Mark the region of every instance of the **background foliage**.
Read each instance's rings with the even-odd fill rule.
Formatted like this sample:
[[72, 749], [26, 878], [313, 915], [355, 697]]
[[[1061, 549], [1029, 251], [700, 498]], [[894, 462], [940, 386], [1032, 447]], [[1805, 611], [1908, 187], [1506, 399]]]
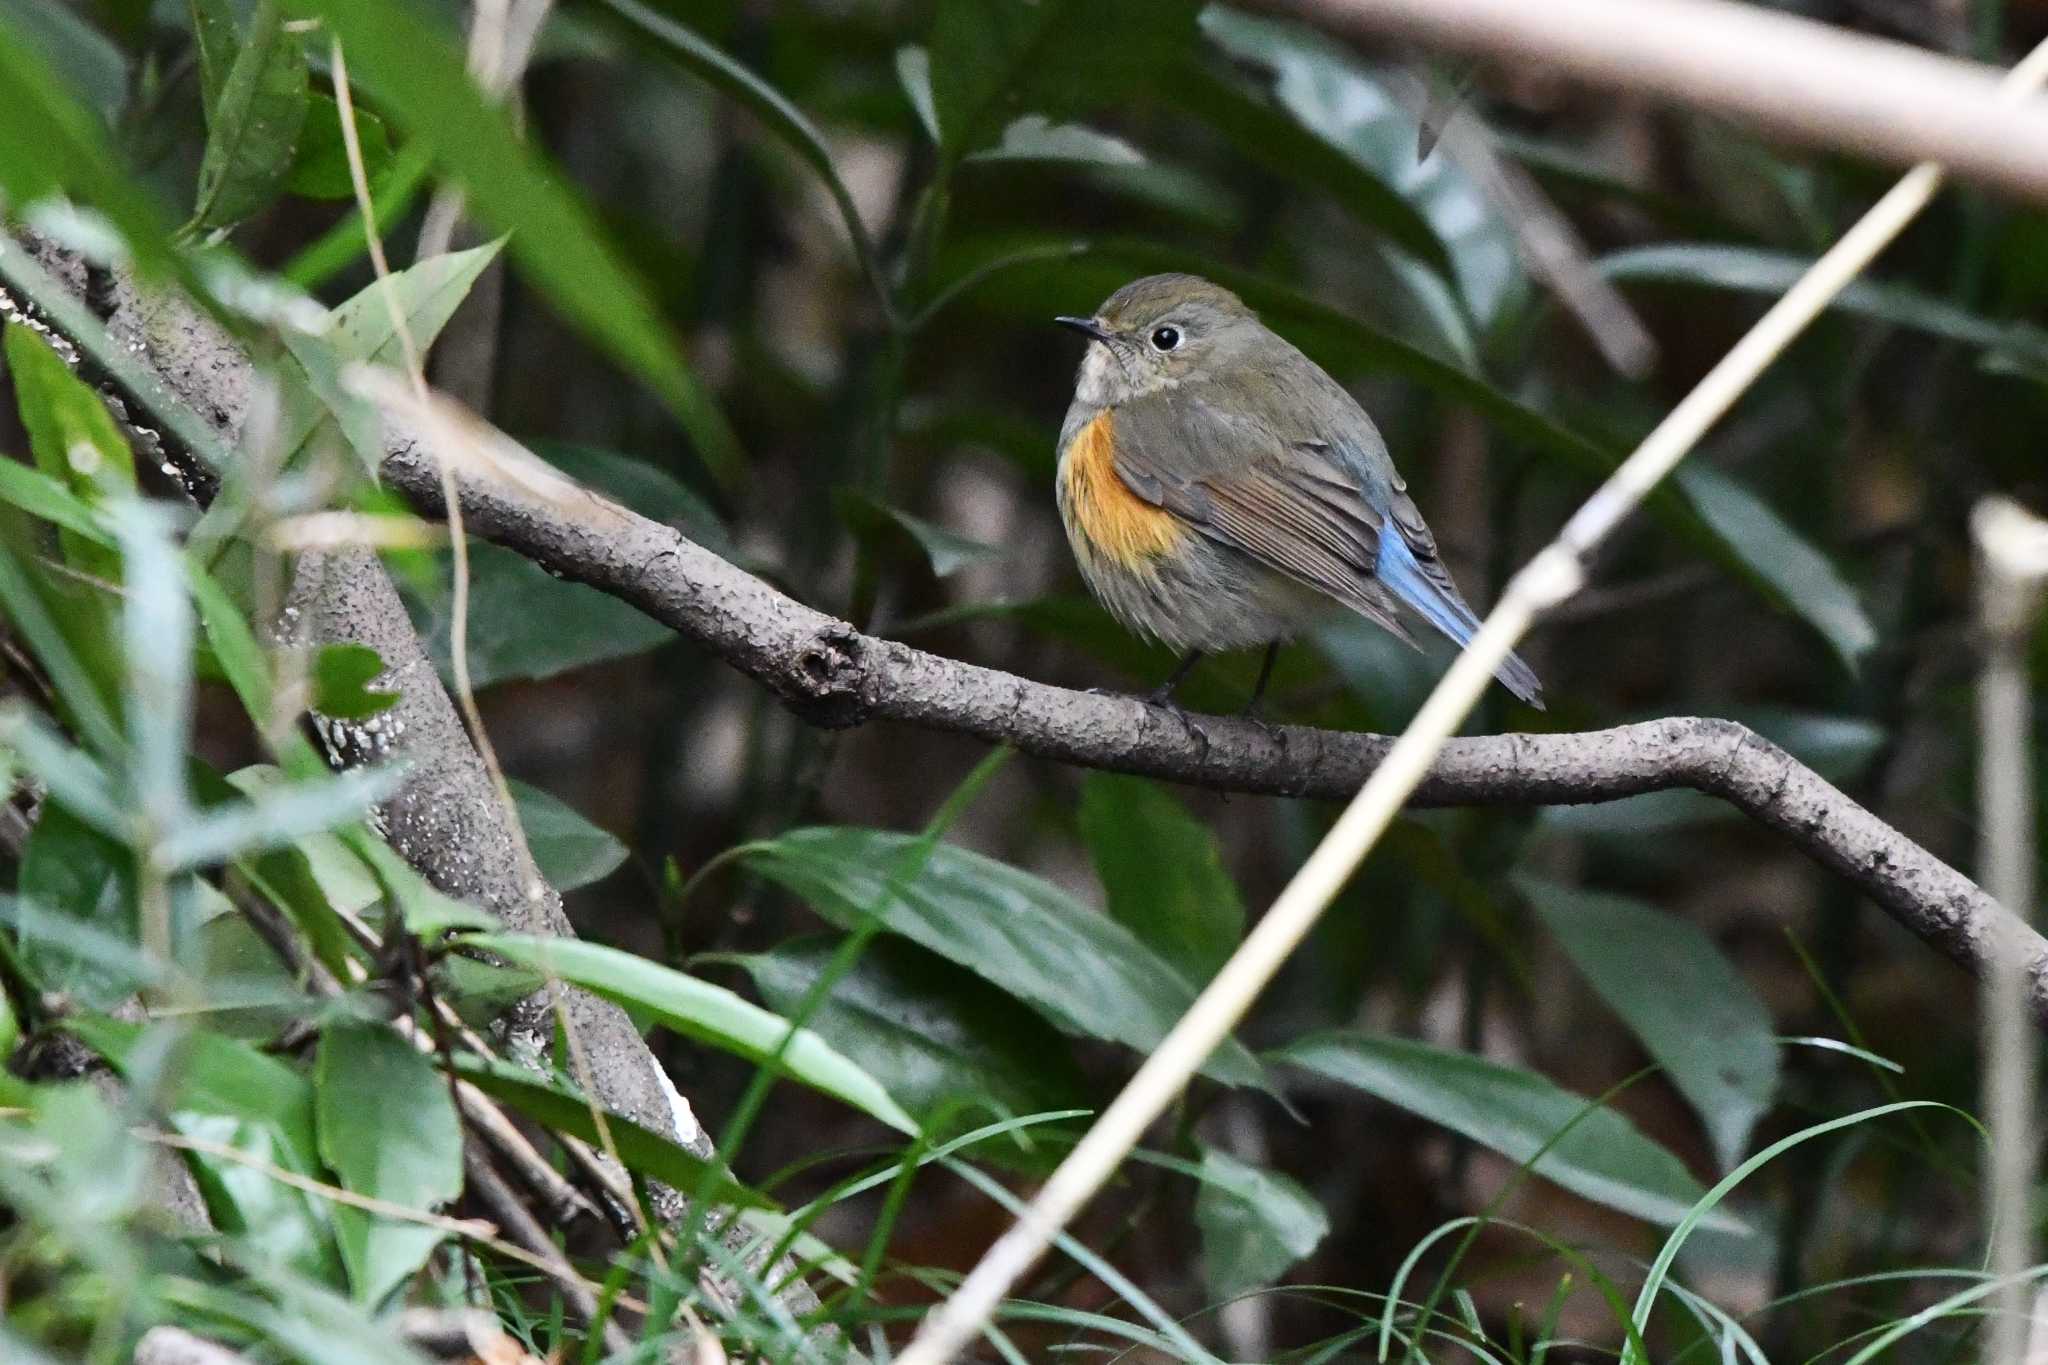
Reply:
[[[467, 662], [540, 868], [569, 898], [582, 943], [518, 940], [428, 889], [363, 821], [394, 774], [334, 775], [277, 708], [374, 727], [392, 700], [368, 651], [270, 649], [276, 518], [331, 507], [402, 518], [370, 480], [378, 428], [339, 378], [352, 360], [402, 361], [363, 248], [330, 78], [338, 38], [400, 299], [442, 385], [564, 471], [867, 630], [1050, 682], [1142, 689], [1171, 661], [1120, 632], [1081, 592], [1051, 509], [1052, 447], [1078, 353], [1050, 316], [1085, 312], [1135, 273], [1186, 268], [1228, 283], [1368, 402], [1471, 596], [1479, 601], [1885, 181], [1866, 166], [1783, 153], [1709, 120], [1587, 97], [1524, 72], [1486, 72], [1456, 116], [1565, 211], [1657, 342], [1647, 376], [1618, 376], [1526, 265], [1500, 200], [1447, 149], [1417, 160], [1424, 89], [1463, 80], [1220, 5], [1052, 0], [781, 4], [564, 0], [542, 29], [514, 116], [463, 76], [463, 11], [447, 0], [0, 0], [0, 194], [29, 224], [209, 298], [261, 357], [280, 394], [269, 451], [196, 447], [232, 477], [203, 521], [35, 329], [8, 325], [0, 532], [9, 812], [0, 1038], [14, 1054], [0, 1122], [6, 1345], [26, 1357], [119, 1359], [147, 1325], [176, 1321], [276, 1359], [405, 1359], [389, 1318], [400, 1303], [485, 1302], [538, 1353], [597, 1360], [608, 1348], [544, 1278], [493, 1250], [323, 1193], [469, 1212], [451, 1069], [548, 1131], [590, 1134], [572, 1073], [538, 1076], [403, 1037], [425, 984], [477, 1020], [551, 971], [629, 1006], [721, 1149], [729, 1175], [630, 1125], [614, 1136], [634, 1172], [722, 1197], [802, 1263], [824, 1306], [802, 1321], [697, 1223], [668, 1250], [569, 1247], [590, 1277], [656, 1305], [648, 1343], [689, 1341], [684, 1302], [739, 1356], [884, 1350], [974, 1256], [1186, 1004], [1318, 836], [1327, 811], [985, 756], [963, 740], [895, 729], [825, 735], [628, 607], [489, 545], [472, 547]], [[1516, 1362], [1653, 1347], [1657, 1358], [1794, 1359], [1881, 1344], [1912, 1360], [1969, 1357], [1982, 1293], [1972, 986], [1821, 871], [1705, 798], [1676, 792], [1586, 808], [1433, 812], [1404, 821], [1178, 1111], [1009, 1310], [991, 1353], [1137, 1348], [1149, 1358], [1358, 1359], [1398, 1350]], [[1967, 507], [1988, 490], [2042, 503], [2048, 221], [1955, 193], [1759, 386], [1530, 647], [1551, 711], [1491, 699], [1482, 726], [1570, 730], [1688, 711], [1743, 719], [1959, 865], [1971, 850]], [[1398, 729], [1443, 665], [1341, 616], [1283, 658], [1269, 715], [1347, 729]], [[2039, 6], [1810, 1], [1785, 8], [2001, 63], [2041, 35]], [[181, 1141], [217, 1234], [184, 1233], [149, 1212], [153, 1148]], [[388, 555], [441, 658], [451, 634], [446, 552]], [[463, 250], [413, 263], [431, 195], [465, 193]], [[1197, 708], [1235, 706], [1254, 661], [1210, 663], [1182, 694]], [[71, 1038], [124, 1084], [73, 1082], [48, 1057]], [[737, 1306], [700, 1297], [700, 1261], [752, 1287]], [[357, 914], [410, 953], [366, 951], [344, 921]], [[309, 995], [318, 962], [344, 989]]]

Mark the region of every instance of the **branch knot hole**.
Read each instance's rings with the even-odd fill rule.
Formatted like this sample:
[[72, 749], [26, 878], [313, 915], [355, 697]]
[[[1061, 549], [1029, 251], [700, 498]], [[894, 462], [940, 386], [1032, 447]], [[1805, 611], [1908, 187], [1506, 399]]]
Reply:
[[864, 676], [864, 639], [850, 626], [840, 623], [818, 630], [796, 654], [788, 671], [785, 699], [798, 714], [811, 723], [828, 728], [845, 728], [864, 723], [872, 709], [862, 687]]

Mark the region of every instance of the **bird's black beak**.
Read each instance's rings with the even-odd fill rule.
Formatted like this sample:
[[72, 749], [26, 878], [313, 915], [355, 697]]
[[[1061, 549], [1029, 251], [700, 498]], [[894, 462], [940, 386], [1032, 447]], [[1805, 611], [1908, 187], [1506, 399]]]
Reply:
[[1064, 316], [1055, 317], [1054, 322], [1080, 333], [1094, 340], [1107, 343], [1112, 339], [1112, 334], [1092, 317]]

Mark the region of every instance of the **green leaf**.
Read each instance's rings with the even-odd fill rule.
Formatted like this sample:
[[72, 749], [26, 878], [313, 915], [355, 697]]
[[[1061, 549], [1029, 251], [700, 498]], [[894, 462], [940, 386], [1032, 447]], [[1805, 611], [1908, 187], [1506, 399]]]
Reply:
[[1296, 116], [1192, 61], [1166, 83], [1164, 93], [1181, 111], [1198, 118], [1225, 138], [1237, 151], [1269, 171], [1317, 194], [1327, 194], [1360, 222], [1448, 278], [1453, 267], [1445, 243], [1417, 205], [1395, 187], [1402, 181], [1382, 179], [1377, 171], [1303, 126]]
[[648, 288], [621, 260], [581, 201], [535, 151], [518, 138], [505, 112], [483, 98], [445, 34], [399, 0], [290, 0], [295, 13], [324, 19], [343, 46], [353, 75], [376, 93], [386, 117], [432, 148], [439, 163], [463, 185], [469, 206], [479, 219], [511, 235], [511, 251], [527, 278], [568, 320], [650, 385], [688, 431], [700, 460], [728, 481], [740, 474], [741, 457], [736, 438], [709, 393], [688, 367]]
[[895, 59], [895, 69], [901, 86], [927, 136], [935, 144], [941, 139], [931, 86], [929, 50], [917, 45], [908, 45], [898, 49]]
[[1290, 24], [1241, 14], [1216, 4], [1204, 9], [1200, 23], [1205, 37], [1235, 59], [1272, 70], [1276, 101], [1302, 126], [1408, 200], [1424, 218], [1445, 249], [1460, 294], [1472, 317], [1485, 326], [1498, 318], [1527, 285], [1514, 227], [1496, 210], [1485, 190], [1448, 156], [1417, 159], [1418, 121], [1353, 56], [1323, 36]]
[[[311, 293], [367, 253], [367, 241], [360, 213], [342, 217], [325, 233], [290, 259], [278, 273], [286, 282]], [[431, 151], [422, 143], [415, 141], [405, 144], [371, 183], [371, 219], [380, 234], [389, 234], [426, 183], [432, 168]]]
[[[307, 198], [337, 200], [352, 198], [354, 191], [338, 105], [330, 96], [311, 92], [297, 153], [284, 187], [288, 192]], [[393, 161], [389, 131], [380, 117], [358, 106], [354, 108], [355, 124], [367, 180], [374, 187]]]
[[[33, 34], [6, 10], [0, 10], [0, 89], [7, 93], [0, 101], [0, 194], [15, 212], [62, 190], [97, 208], [118, 228], [146, 273], [159, 275], [174, 267], [163, 210], [113, 148], [105, 126], [66, 82], [70, 74], [46, 59]], [[0, 256], [19, 251], [17, 244], [0, 242]]]
[[830, 146], [817, 128], [790, 100], [752, 71], [690, 29], [637, 0], [601, 0], [629, 30], [654, 40], [656, 51], [737, 102], [795, 151], [819, 176], [834, 203], [862, 271], [885, 308], [894, 299], [851, 193], [839, 175]]
[[[111, 414], [95, 391], [74, 375], [64, 361], [40, 335], [18, 322], [5, 326], [5, 352], [8, 371], [14, 382], [17, 403], [36, 463], [42, 473], [68, 487], [90, 506], [102, 503], [109, 497], [132, 492], [136, 486], [132, 453]], [[106, 546], [103, 538], [60, 527], [60, 541], [66, 561], [99, 577], [119, 578], [119, 556]]]
[[[236, 8], [232, 0], [187, 0], [198, 61], [202, 105], [210, 108], [220, 100], [233, 64], [243, 45]], [[242, 10], [247, 13], [254, 5], [243, 5]]]
[[1276, 1170], [1247, 1163], [1219, 1149], [1203, 1145], [1194, 1218], [1201, 1235], [1204, 1282], [1212, 1298], [1228, 1299], [1270, 1287], [1294, 1264], [1311, 1254], [1330, 1230], [1327, 1212], [1301, 1184]]
[[924, 559], [935, 577], [945, 578], [975, 564], [1002, 558], [1003, 550], [901, 510], [851, 488], [835, 490], [835, 501], [842, 518], [860, 541], [871, 548], [912, 547]]
[[[307, 835], [293, 847], [237, 860], [236, 870], [264, 897], [284, 912], [309, 940], [322, 962], [338, 973], [346, 972], [343, 964], [353, 955], [354, 941], [337, 912], [358, 912], [377, 902], [381, 893], [374, 882], [356, 865], [333, 835]], [[350, 874], [337, 873], [341, 858], [349, 858]], [[367, 895], [360, 889], [367, 883]]]
[[[1075, 1107], [1084, 1093], [1081, 1077], [1061, 1040], [1041, 1018], [999, 994], [990, 992], [979, 978], [909, 943], [885, 937], [875, 940], [809, 1019], [809, 1026], [876, 1079], [911, 1113], [928, 1116], [947, 1100], [981, 1099], [1006, 1116]], [[706, 958], [743, 967], [770, 1007], [787, 1016], [794, 1013], [839, 947], [838, 939], [820, 937], [791, 940], [766, 953]], [[967, 1126], [964, 1118], [938, 1137]]]
[[42, 572], [39, 564], [18, 560], [4, 536], [0, 536], [0, 609], [50, 677], [63, 716], [83, 742], [96, 753], [112, 756], [123, 753], [125, 745], [110, 700], [115, 693], [120, 665], [118, 647], [113, 643], [109, 603], [82, 584], [57, 581]]
[[195, 33], [199, 35], [208, 137], [200, 168], [194, 226], [202, 230], [230, 226], [266, 207], [281, 191], [290, 170], [307, 110], [308, 65], [299, 36], [283, 27], [280, 0], [257, 0], [247, 31], [235, 33], [232, 56], [222, 75], [223, 41], [235, 28], [227, 0], [192, 0]]
[[[1536, 1073], [1416, 1042], [1333, 1029], [1301, 1039], [1274, 1055], [1280, 1060], [1366, 1092], [1479, 1143], [1518, 1163], [1534, 1162], [1534, 1171], [1580, 1196], [1650, 1222], [1668, 1226], [1682, 1220], [1704, 1192], [1675, 1155], [1643, 1135], [1621, 1114], [1566, 1091]], [[1743, 1231], [1742, 1224], [1720, 1214], [1722, 1230]]]
[[122, 653], [125, 666], [124, 703], [130, 746], [121, 766], [135, 810], [152, 824], [149, 833], [165, 840], [149, 853], [171, 862], [168, 844], [192, 836], [194, 818], [187, 811], [192, 713], [194, 613], [170, 512], [164, 504], [126, 497], [109, 502], [110, 521], [118, 535], [123, 563]]
[[623, 842], [586, 820], [572, 808], [541, 789], [513, 779], [508, 783], [533, 857], [543, 877], [561, 893], [602, 880], [625, 862], [630, 853]]
[[343, 362], [359, 361], [399, 368], [406, 362], [403, 345], [393, 324], [386, 288], [394, 292], [411, 338], [423, 353], [429, 350], [485, 269], [493, 262], [505, 244], [502, 239], [471, 248], [437, 255], [368, 285], [331, 311], [327, 340]]
[[1707, 935], [1683, 918], [1627, 898], [1566, 888], [1530, 877], [1517, 877], [1514, 883], [1602, 999], [1619, 1015], [1698, 1113], [1709, 1134], [1722, 1170], [1740, 1160], [1754, 1126], [1772, 1104], [1778, 1079], [1779, 1055], [1771, 1016], [1748, 983]]
[[1097, 772], [1084, 778], [1079, 814], [1080, 830], [1105, 891], [1109, 913], [1192, 981], [1206, 982], [1237, 947], [1243, 936], [1245, 914], [1236, 887], [1224, 869], [1213, 834], [1157, 784], [1145, 779]]
[[[1063, 1032], [1113, 1040], [1143, 1052], [1154, 1048], [1193, 1001], [1195, 990], [1179, 972], [1118, 922], [1091, 911], [1039, 877], [948, 843], [935, 845], [918, 876], [892, 895], [888, 869], [898, 867], [914, 836], [875, 830], [824, 827], [794, 830], [772, 841], [748, 846], [746, 864], [798, 895], [823, 917], [844, 929], [855, 929], [874, 911], [889, 930], [969, 969], [1039, 1012]], [[1241, 1045], [1229, 1039], [1208, 1060], [1205, 1073], [1235, 1086], [1260, 1083], [1259, 1064]]]
[[107, 122], [115, 122], [128, 98], [130, 64], [122, 49], [69, 6], [41, 0], [0, 0], [0, 17], [15, 25], [25, 42], [37, 50], [45, 62]]
[[[677, 1188], [695, 1190], [708, 1179], [708, 1197], [725, 1206], [772, 1209], [774, 1202], [673, 1141], [615, 1113], [605, 1115], [609, 1138], [627, 1169]], [[510, 1061], [459, 1054], [452, 1060], [456, 1071], [490, 1095], [549, 1128], [594, 1144], [601, 1142], [586, 1098], [557, 1078], [547, 1078]]]
[[874, 1078], [807, 1028], [792, 1029], [787, 1021], [730, 991], [626, 952], [579, 940], [484, 933], [466, 940], [470, 945], [562, 978], [632, 1010], [644, 1012], [675, 1031], [765, 1064], [788, 1041], [779, 1065], [791, 1078], [837, 1098], [906, 1133], [916, 1134], [917, 1124]]
[[[339, 1018], [322, 1028], [314, 1080], [319, 1153], [348, 1191], [426, 1213], [457, 1197], [462, 1189], [462, 1130], [447, 1086], [428, 1058], [386, 1025]], [[357, 1301], [373, 1306], [416, 1271], [445, 1234], [436, 1229], [343, 1207], [334, 1210], [335, 1231]]]
[[17, 924], [21, 958], [43, 989], [63, 993], [94, 1009], [110, 1009], [126, 998], [142, 983], [130, 964], [94, 951], [91, 939], [64, 932], [73, 925], [117, 942], [134, 943], [139, 932], [135, 899], [135, 864], [132, 850], [81, 821], [60, 803], [47, 801], [22, 851], [18, 892], [33, 908], [24, 907]]
[[[1604, 257], [1597, 264], [1601, 272], [1615, 282], [1669, 284], [1747, 293], [1774, 299], [1788, 290], [1813, 265], [1809, 258], [1764, 249], [1713, 244], [1672, 243], [1627, 250]], [[1969, 346], [2027, 358], [2037, 365], [2048, 364], [2048, 331], [2028, 321], [1991, 319], [1910, 287], [1859, 279], [1846, 286], [1830, 303], [1830, 309], [1906, 328]]]
[[13, 1058], [23, 1037], [18, 1013], [9, 997], [5, 982], [0, 980], [0, 1057]]
[[113, 547], [113, 538], [93, 508], [70, 489], [65, 482], [12, 459], [0, 458], [0, 500], [75, 534], [94, 545]]
[[[620, 600], [589, 586], [554, 578], [542, 567], [508, 549], [474, 540], [469, 547], [471, 577], [468, 622], [468, 661], [472, 685], [478, 688], [513, 679], [545, 679], [570, 670], [645, 653], [673, 639], [673, 631]], [[415, 618], [445, 676], [448, 670], [448, 603], [445, 598], [430, 609], [415, 610]]]
[[1786, 607], [1820, 633], [1852, 675], [1858, 671], [1862, 658], [1877, 642], [1877, 630], [1865, 613], [1854, 589], [1845, 581], [1832, 561], [1784, 522], [1768, 504], [1728, 476], [1707, 466], [1692, 463], [1676, 473], [1675, 482], [1703, 518]]
[[1128, 166], [1144, 164], [1145, 156], [1125, 141], [1079, 124], [1053, 122], [1039, 114], [1027, 114], [1012, 121], [1003, 131], [1000, 141], [971, 154], [968, 159], [975, 162], [1032, 161], [1054, 161]]
[[503, 245], [502, 240], [436, 256], [367, 286], [329, 313], [327, 329], [317, 337], [286, 328], [280, 336], [320, 404], [291, 414], [279, 445], [297, 451], [330, 421], [364, 462], [365, 472], [373, 476], [385, 455], [384, 423], [368, 403], [342, 389], [342, 372], [350, 363], [361, 362], [403, 369], [407, 358], [385, 290], [393, 295], [413, 343], [424, 356]]
[[[242, 612], [219, 581], [188, 551], [184, 565], [185, 576], [204, 636], [229, 683], [252, 721], [267, 731], [272, 725], [274, 697], [269, 657]], [[293, 728], [273, 737], [284, 774], [299, 781], [310, 781], [329, 772], [328, 764], [314, 751], [310, 741]]]
[[0, 744], [11, 749], [14, 765], [39, 779], [50, 797], [68, 806], [81, 820], [108, 836], [126, 842], [134, 827], [133, 815], [113, 777], [92, 755], [69, 744], [63, 735], [40, 715], [17, 702], [0, 703]]
[[[318, 1159], [312, 1084], [294, 1068], [249, 1046], [203, 1030], [181, 1031], [172, 1046], [157, 1103], [168, 1112], [173, 1127], [188, 1136], [232, 1146], [251, 1158], [309, 1178], [326, 1179]], [[240, 1239], [246, 1253], [338, 1286], [343, 1270], [333, 1242], [327, 1204], [248, 1164], [197, 1153], [187, 1154], [216, 1227]], [[153, 1082], [161, 1031], [100, 1016], [77, 1016], [64, 1023], [132, 1084]]]
[[389, 709], [402, 698], [400, 692], [373, 689], [368, 685], [385, 670], [382, 660], [373, 648], [357, 643], [323, 644], [316, 652], [312, 669], [313, 694], [312, 709], [325, 716], [347, 720], [361, 720]]
[[221, 806], [187, 818], [158, 842], [154, 855], [167, 869], [188, 870], [290, 845], [307, 834], [328, 830], [353, 820], [391, 795], [400, 785], [405, 773], [396, 766], [352, 770], [271, 787], [255, 800]]
[[[204, 1323], [230, 1325], [238, 1335], [248, 1335], [275, 1348], [262, 1352], [266, 1359], [285, 1358], [303, 1365], [427, 1365], [428, 1357], [401, 1336], [398, 1321], [376, 1322], [363, 1307], [301, 1277], [281, 1272], [258, 1277], [246, 1275], [228, 1282], [225, 1276], [206, 1279], [186, 1278], [176, 1283], [171, 1298], [200, 1314]], [[266, 1297], [257, 1299], [249, 1290], [259, 1288]], [[221, 1281], [236, 1284], [237, 1290], [227, 1289]]]
[[1110, 5], [1094, 0], [940, 0], [931, 33], [929, 67], [940, 144], [949, 162], [997, 141], [1015, 118], [1031, 113], [1057, 118], [1105, 107], [1126, 107], [1150, 85], [1155, 74], [1179, 58], [1192, 40], [1196, 6], [1180, 0], [1126, 0]]

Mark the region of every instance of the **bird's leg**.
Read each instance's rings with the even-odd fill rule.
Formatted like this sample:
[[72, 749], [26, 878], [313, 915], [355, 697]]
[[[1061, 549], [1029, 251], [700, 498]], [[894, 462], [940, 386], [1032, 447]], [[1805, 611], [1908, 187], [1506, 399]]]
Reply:
[[1259, 720], [1258, 710], [1269, 684], [1281, 646], [1277, 640], [1267, 644], [1252, 693], [1240, 714], [1248, 719]]
[[1150, 704], [1180, 710], [1173, 700], [1175, 690], [1204, 657], [1204, 650], [1192, 649], [1180, 660], [1166, 679], [1144, 698]]

